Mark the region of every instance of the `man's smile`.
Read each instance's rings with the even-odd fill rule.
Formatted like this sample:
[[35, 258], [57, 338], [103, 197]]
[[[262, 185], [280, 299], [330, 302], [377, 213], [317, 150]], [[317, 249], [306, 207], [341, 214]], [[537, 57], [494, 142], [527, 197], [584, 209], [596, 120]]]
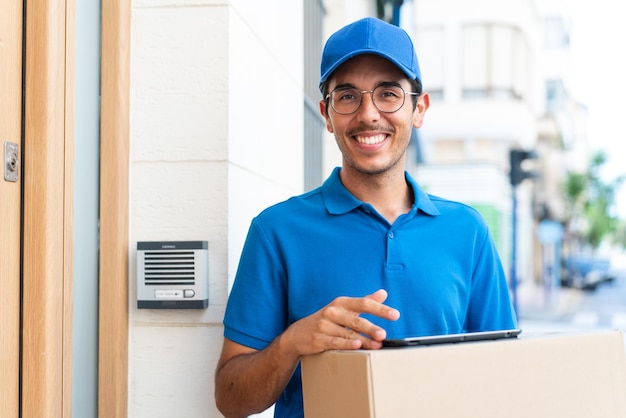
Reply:
[[376, 135], [367, 135], [369, 136], [357, 135], [353, 137], [361, 144], [372, 145], [378, 144], [384, 142], [388, 135], [384, 134], [378, 134]]

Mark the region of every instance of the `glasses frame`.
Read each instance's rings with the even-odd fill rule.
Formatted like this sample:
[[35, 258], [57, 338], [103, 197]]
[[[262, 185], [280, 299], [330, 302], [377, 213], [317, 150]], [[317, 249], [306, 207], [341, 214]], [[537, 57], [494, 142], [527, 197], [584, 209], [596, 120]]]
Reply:
[[[375, 87], [374, 89], [368, 90], [360, 90], [355, 87], [340, 86], [335, 88], [331, 92], [326, 95], [325, 99], [336, 113], [342, 115], [350, 115], [356, 113], [360, 108], [362, 104], [363, 100], [363, 94], [370, 93], [373, 103], [377, 110], [383, 113], [394, 113], [400, 110], [404, 105], [406, 101], [406, 95], [416, 96], [420, 96], [422, 94], [418, 92], [409, 92], [405, 91], [403, 87], [399, 85], [391, 85], [391, 86], [383, 84]], [[379, 88], [388, 88], [390, 87], [395, 87], [400, 89], [404, 93], [402, 102], [399, 107], [395, 110], [391, 111], [386, 111], [379, 108], [374, 98], [374, 91]], [[360, 94], [360, 98], [359, 103], [355, 110], [351, 112], [341, 112], [336, 109], [331, 99], [331, 95], [338, 90], [350, 90], [354, 90]]]

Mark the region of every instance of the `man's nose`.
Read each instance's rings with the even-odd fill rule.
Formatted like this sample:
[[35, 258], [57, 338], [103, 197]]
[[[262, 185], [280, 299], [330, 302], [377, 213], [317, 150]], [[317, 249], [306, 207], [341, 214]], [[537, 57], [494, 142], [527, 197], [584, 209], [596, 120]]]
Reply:
[[[361, 91], [361, 104], [358, 110], [359, 116], [366, 120], [377, 120], [380, 116], [380, 111], [376, 106], [374, 102], [373, 90], [369, 90], [365, 91]], [[369, 99], [364, 95], [369, 94]]]

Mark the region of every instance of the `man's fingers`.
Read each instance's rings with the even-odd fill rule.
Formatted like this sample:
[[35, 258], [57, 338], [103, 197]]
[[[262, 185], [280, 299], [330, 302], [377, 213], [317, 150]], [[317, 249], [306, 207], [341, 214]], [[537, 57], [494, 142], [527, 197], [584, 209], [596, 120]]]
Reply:
[[387, 291], [384, 289], [379, 289], [379, 290], [369, 295], [365, 296], [367, 298], [373, 300], [377, 302], [382, 303], [387, 299], [388, 295]]
[[377, 341], [381, 341], [386, 338], [386, 331], [368, 320], [359, 316], [356, 312], [353, 312], [348, 323], [345, 323], [345, 332], [342, 332], [342, 336], [346, 339], [358, 339], [364, 342], [367, 340], [372, 339]]
[[400, 314], [397, 310], [383, 304], [388, 295], [384, 288], [373, 293], [364, 297], [339, 297], [301, 324], [306, 326], [313, 325], [313, 329], [307, 333], [311, 338], [309, 348], [304, 347], [301, 351], [305, 353], [328, 349], [377, 349], [381, 347], [381, 343], [386, 337], [386, 330], [360, 315], [364, 314], [373, 315], [388, 320], [395, 320], [399, 318]]
[[400, 316], [400, 312], [397, 310], [381, 303], [387, 299], [387, 293], [383, 288], [371, 294], [362, 298], [356, 298], [347, 300], [349, 304], [346, 308], [358, 314], [367, 313], [389, 320], [397, 320]]
[[355, 330], [349, 327], [345, 327], [347, 328], [344, 328], [345, 332], [344, 338], [349, 340], [356, 339], [358, 334]]

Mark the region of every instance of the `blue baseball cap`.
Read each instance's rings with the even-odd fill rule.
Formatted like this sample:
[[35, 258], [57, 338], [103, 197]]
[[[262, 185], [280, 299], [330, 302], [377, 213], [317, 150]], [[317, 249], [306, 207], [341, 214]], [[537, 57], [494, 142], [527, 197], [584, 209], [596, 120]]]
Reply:
[[421, 74], [413, 43], [408, 34], [402, 29], [397, 26], [387, 23], [377, 18], [367, 17], [345, 26], [333, 34], [327, 41], [323, 50], [321, 62], [321, 75], [319, 88], [339, 66], [349, 59], [362, 54], [374, 54], [384, 57], [396, 65], [412, 80], [418, 80], [421, 84]]

